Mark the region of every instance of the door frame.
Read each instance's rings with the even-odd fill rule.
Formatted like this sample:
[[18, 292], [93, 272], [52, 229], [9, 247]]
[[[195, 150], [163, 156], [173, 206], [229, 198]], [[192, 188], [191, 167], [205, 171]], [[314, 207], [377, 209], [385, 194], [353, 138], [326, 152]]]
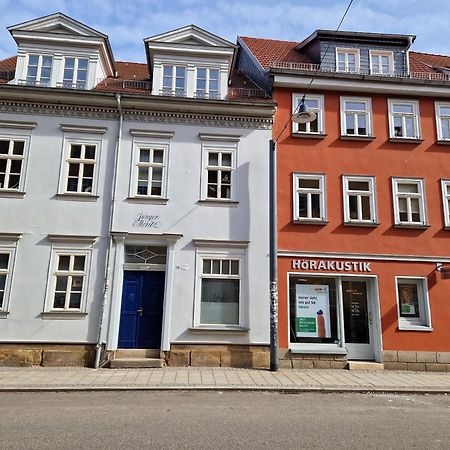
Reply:
[[[374, 358], [375, 362], [382, 362], [382, 350], [383, 346], [382, 341], [381, 316], [378, 276], [365, 274], [343, 274], [340, 272], [328, 272], [324, 273], [314, 272], [310, 272], [288, 271], [286, 277], [287, 294], [286, 298], [287, 304], [287, 325], [286, 329], [288, 345], [291, 352], [296, 353], [333, 354], [348, 354], [345, 345], [345, 337], [343, 311], [342, 282], [343, 278], [350, 279], [354, 279], [358, 281], [366, 280], [368, 288], [368, 308], [372, 313], [371, 335]], [[296, 344], [290, 342], [290, 312], [289, 289], [289, 279], [291, 275], [315, 278], [320, 278], [327, 277], [336, 279], [337, 283], [337, 303], [339, 344]]]

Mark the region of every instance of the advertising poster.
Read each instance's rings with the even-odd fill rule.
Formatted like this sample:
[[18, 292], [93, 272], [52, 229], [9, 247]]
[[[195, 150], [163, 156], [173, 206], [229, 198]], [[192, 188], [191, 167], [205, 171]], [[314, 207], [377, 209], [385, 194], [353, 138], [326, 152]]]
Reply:
[[295, 329], [297, 337], [312, 337], [327, 338], [331, 337], [330, 317], [329, 306], [329, 287], [326, 285], [316, 285], [296, 284], [296, 312]]

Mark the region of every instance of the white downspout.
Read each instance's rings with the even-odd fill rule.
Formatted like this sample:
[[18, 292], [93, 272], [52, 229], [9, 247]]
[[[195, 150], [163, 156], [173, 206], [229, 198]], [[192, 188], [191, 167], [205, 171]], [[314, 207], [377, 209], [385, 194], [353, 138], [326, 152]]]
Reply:
[[105, 276], [105, 282], [98, 327], [98, 335], [97, 339], [94, 366], [95, 370], [99, 368], [101, 352], [103, 328], [104, 324], [106, 305], [109, 293], [109, 289], [111, 282], [110, 270], [111, 270], [110, 258], [112, 251], [113, 239], [111, 233], [114, 221], [114, 217], [116, 202], [117, 179], [119, 156], [121, 146], [123, 122], [123, 114], [121, 102], [121, 94], [116, 94], [117, 107], [119, 114], [119, 126], [116, 144], [114, 162], [112, 185], [112, 192], [110, 214], [109, 227], [108, 231], [109, 235], [109, 244], [106, 257]]

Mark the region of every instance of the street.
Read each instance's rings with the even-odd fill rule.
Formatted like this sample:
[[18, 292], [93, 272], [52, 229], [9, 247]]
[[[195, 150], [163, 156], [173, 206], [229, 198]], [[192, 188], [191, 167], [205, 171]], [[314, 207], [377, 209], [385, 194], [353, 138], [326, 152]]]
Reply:
[[295, 394], [256, 392], [155, 392], [133, 391], [128, 392], [110, 391], [112, 392], [0, 393], [0, 448], [5, 449], [39, 449], [62, 448], [67, 449], [174, 448], [324, 448], [366, 449], [385, 448], [450, 448], [450, 395], [346, 394], [299, 393]]

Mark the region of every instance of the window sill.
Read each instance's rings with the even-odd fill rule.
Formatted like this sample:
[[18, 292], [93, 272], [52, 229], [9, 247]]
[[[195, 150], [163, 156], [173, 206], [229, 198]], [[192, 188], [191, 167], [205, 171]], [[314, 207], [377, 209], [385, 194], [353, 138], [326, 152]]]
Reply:
[[100, 196], [91, 194], [73, 193], [59, 193], [55, 196], [59, 199], [67, 200], [72, 201], [77, 201], [96, 202]]
[[0, 319], [6, 319], [8, 317], [9, 313], [9, 311], [0, 311]]
[[425, 141], [423, 140], [425, 139], [417, 138], [404, 138], [396, 137], [398, 138], [391, 137], [390, 139], [389, 137], [389, 142], [396, 143], [419, 144]]
[[352, 221], [348, 221], [350, 222], [346, 222], [342, 223], [346, 226], [369, 227], [377, 227], [381, 224], [378, 222], [364, 222]]
[[328, 224], [330, 222], [326, 220], [310, 220], [308, 219], [304, 220], [294, 219], [293, 222], [294, 224], [298, 224], [303, 225], [301, 224], [310, 225], [316, 225], [323, 226]]
[[166, 198], [152, 197], [136, 196], [134, 197], [128, 197], [127, 200], [128, 202], [133, 203], [159, 204], [163, 205], [167, 204], [169, 200]]
[[404, 223], [397, 223], [393, 226], [396, 228], [403, 228], [422, 229], [427, 229], [431, 227], [432, 226], [428, 224]]
[[291, 132], [291, 137], [298, 138], [306, 138], [319, 139], [323, 139], [327, 137], [327, 134], [319, 133], [313, 133], [297, 132], [293, 132], [292, 134]]
[[351, 135], [342, 135], [339, 137], [343, 140], [347, 140], [366, 141], [371, 141], [375, 140], [375, 136]]
[[197, 201], [197, 204], [211, 206], [224, 206], [235, 207], [240, 203], [237, 201], [230, 200], [216, 199], [202, 199]]
[[49, 312], [45, 312], [41, 313], [42, 320], [43, 319], [57, 319], [55, 320], [61, 319], [66, 320], [75, 319], [79, 319], [77, 320], [83, 319], [87, 316], [87, 312], [75, 311], [47, 311]]
[[438, 140], [435, 142], [439, 145], [450, 145], [450, 139], [446, 139], [448, 140]]
[[0, 189], [0, 197], [9, 198], [23, 198], [25, 194], [25, 192], [16, 190], [6, 190]]
[[398, 328], [399, 331], [413, 331], [432, 332], [433, 330], [433, 328], [428, 326], [422, 325], [412, 325], [402, 324], [404, 325], [399, 325]]
[[250, 329], [245, 327], [233, 326], [198, 326], [196, 327], [190, 327], [189, 330], [195, 332], [225, 332], [242, 333], [246, 333], [250, 331]]

